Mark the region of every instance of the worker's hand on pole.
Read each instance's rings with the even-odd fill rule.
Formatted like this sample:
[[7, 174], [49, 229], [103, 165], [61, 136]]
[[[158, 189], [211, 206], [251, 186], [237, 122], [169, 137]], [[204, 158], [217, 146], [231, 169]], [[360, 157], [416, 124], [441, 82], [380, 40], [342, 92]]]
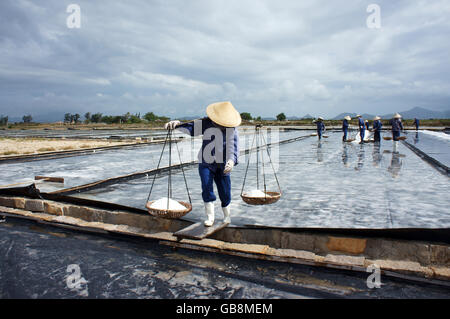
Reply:
[[174, 130], [176, 127], [177, 126], [181, 124], [181, 122], [177, 120], [173, 120], [175, 121], [171, 121], [165, 124], [164, 127], [165, 129], [169, 129]]
[[225, 166], [223, 173], [226, 174], [230, 173], [232, 170], [234, 166], [234, 161], [230, 159], [231, 160], [228, 160]]

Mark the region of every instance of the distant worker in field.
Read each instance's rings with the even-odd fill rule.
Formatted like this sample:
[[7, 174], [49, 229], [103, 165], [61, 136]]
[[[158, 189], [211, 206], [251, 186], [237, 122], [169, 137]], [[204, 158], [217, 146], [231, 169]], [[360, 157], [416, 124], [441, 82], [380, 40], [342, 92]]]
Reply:
[[378, 116], [377, 115], [374, 119], [372, 132], [374, 132], [374, 142], [376, 143], [380, 143], [381, 139], [381, 133], [382, 127], [381, 118]]
[[213, 183], [215, 183], [217, 188], [224, 217], [224, 223], [230, 223], [231, 183], [230, 174], [234, 166], [238, 164], [239, 150], [239, 140], [237, 127], [241, 124], [241, 118], [240, 114], [230, 102], [220, 102], [209, 105], [206, 110], [207, 117], [182, 124], [179, 120], [171, 121], [165, 124], [165, 129], [179, 129], [192, 136], [196, 136], [203, 135], [203, 139], [202, 146], [198, 155], [199, 164], [198, 168], [201, 182], [202, 192], [202, 198], [204, 202], [206, 217], [205, 226], [209, 227], [213, 225], [215, 217], [214, 210], [214, 202], [216, 199], [214, 192]]
[[351, 118], [350, 116], [346, 116], [343, 121], [342, 129], [344, 134], [343, 137], [343, 142], [346, 142], [347, 140], [348, 131], [349, 125], [350, 120], [351, 122]]
[[403, 124], [402, 124], [401, 120], [402, 116], [398, 113], [396, 113], [391, 121], [392, 131], [393, 140], [396, 141], [398, 141], [400, 136], [400, 132], [404, 130]]
[[420, 130], [419, 129], [419, 119], [415, 118], [414, 117], [414, 122], [413, 123], [415, 126], [416, 127], [416, 131]]
[[325, 131], [325, 126], [323, 122], [323, 118], [321, 117], [319, 117], [316, 122], [317, 129], [318, 139], [321, 140], [323, 132]]
[[361, 115], [357, 115], [358, 120], [358, 124], [360, 132], [360, 136], [361, 140], [360, 142], [361, 144], [364, 143], [365, 129], [365, 123]]

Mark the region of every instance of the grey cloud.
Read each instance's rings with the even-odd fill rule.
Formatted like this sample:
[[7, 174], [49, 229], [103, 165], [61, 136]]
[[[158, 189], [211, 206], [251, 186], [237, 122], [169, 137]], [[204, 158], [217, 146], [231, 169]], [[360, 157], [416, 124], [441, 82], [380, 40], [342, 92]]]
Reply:
[[[175, 117], [190, 114], [203, 114], [206, 104], [221, 100], [230, 100], [242, 111], [248, 111], [255, 115], [272, 116], [281, 108], [289, 115], [301, 116], [305, 114], [332, 116], [345, 111], [354, 112], [387, 113], [394, 109], [402, 110], [417, 106], [448, 110], [450, 98], [448, 44], [450, 4], [446, 1], [421, 2], [399, 1], [378, 1], [382, 11], [382, 29], [376, 30], [366, 28], [368, 1], [202, 1], [138, 1], [117, 2], [49, 0], [45, 1], [3, 0], [0, 5], [0, 113], [18, 117], [26, 113], [55, 113], [97, 111], [105, 113], [144, 112], [151, 110]], [[65, 24], [67, 16], [66, 6], [74, 2], [81, 6], [81, 29], [68, 29]]]

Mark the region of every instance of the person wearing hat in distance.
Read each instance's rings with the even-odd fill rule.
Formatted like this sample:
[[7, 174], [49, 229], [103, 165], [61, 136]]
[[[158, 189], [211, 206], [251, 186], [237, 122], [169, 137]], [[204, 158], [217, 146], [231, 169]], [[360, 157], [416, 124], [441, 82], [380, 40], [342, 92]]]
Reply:
[[343, 142], [347, 141], [348, 130], [349, 126], [349, 121], [351, 121], [351, 117], [350, 116], [346, 116], [343, 121], [343, 124], [342, 129], [344, 134], [343, 137]]
[[398, 141], [400, 136], [400, 131], [403, 130], [404, 130], [401, 120], [402, 116], [398, 113], [396, 113], [391, 121], [392, 131], [393, 139], [394, 141]]
[[416, 132], [417, 131], [419, 130], [419, 126], [420, 122], [419, 119], [415, 118], [414, 119], [413, 125], [414, 124], [416, 128]]
[[323, 131], [325, 130], [325, 126], [323, 122], [323, 118], [321, 117], [319, 117], [316, 122], [317, 129], [318, 139], [321, 140]]
[[364, 120], [363, 120], [361, 115], [358, 114], [357, 116], [358, 120], [358, 124], [360, 132], [361, 141], [360, 142], [361, 144], [364, 143], [365, 129], [365, 124]]
[[204, 135], [202, 145], [198, 155], [199, 164], [198, 168], [201, 181], [202, 193], [202, 197], [205, 207], [206, 218], [204, 225], [208, 227], [213, 226], [215, 217], [214, 210], [214, 202], [216, 199], [214, 192], [213, 183], [215, 183], [217, 188], [224, 217], [224, 223], [230, 223], [231, 183], [230, 174], [234, 166], [238, 164], [239, 150], [239, 139], [237, 127], [241, 124], [241, 118], [240, 114], [230, 102], [220, 102], [209, 105], [206, 110], [207, 117], [182, 124], [177, 120], [169, 122], [165, 124], [165, 129], [179, 129], [192, 136]]
[[381, 118], [378, 116], [377, 115], [374, 119], [372, 132], [374, 132], [374, 141], [375, 143], [379, 143], [381, 140], [381, 133], [382, 127]]

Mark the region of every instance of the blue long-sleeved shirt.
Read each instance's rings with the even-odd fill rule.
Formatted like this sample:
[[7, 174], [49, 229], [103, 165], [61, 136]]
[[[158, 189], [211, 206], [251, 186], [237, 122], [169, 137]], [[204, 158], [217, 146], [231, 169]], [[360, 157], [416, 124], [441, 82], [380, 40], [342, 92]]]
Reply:
[[377, 120], [375, 120], [373, 124], [373, 128], [376, 132], [380, 132], [382, 128], [382, 124], [381, 121]]
[[[239, 137], [237, 128], [218, 128], [211, 119], [207, 117], [202, 119], [196, 120], [176, 126], [177, 128], [192, 136], [198, 136], [203, 135], [203, 139], [202, 146], [199, 152], [198, 157], [199, 163], [204, 165], [213, 166], [216, 164], [223, 164], [232, 159], [236, 165], [238, 164], [239, 152]], [[216, 138], [219, 138], [222, 137], [222, 141], [216, 141]]]
[[361, 118], [360, 117], [358, 122], [359, 126], [359, 129], [362, 131], [366, 130], [365, 129], [365, 123], [363, 119]]
[[349, 126], [349, 124], [347, 120], [345, 118], [343, 121], [343, 125], [342, 127], [343, 131], [347, 131]]
[[324, 131], [325, 127], [324, 123], [320, 121], [317, 121], [316, 123], [317, 127], [317, 131], [318, 133], [322, 133]]
[[398, 119], [392, 119], [391, 122], [392, 127], [392, 131], [398, 131], [403, 130], [403, 126], [401, 121]]

